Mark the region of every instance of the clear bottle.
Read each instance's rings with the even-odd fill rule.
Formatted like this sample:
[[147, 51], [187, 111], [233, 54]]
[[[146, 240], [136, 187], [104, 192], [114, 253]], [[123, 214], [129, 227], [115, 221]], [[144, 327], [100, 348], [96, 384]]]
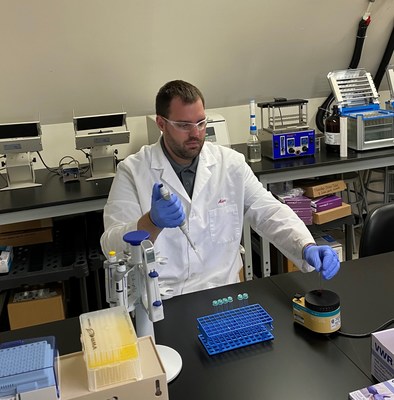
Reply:
[[250, 100], [250, 133], [249, 138], [247, 142], [247, 158], [249, 162], [256, 162], [261, 161], [261, 144], [257, 136], [257, 131], [255, 109], [256, 104], [254, 100]]
[[334, 104], [332, 114], [326, 118], [325, 123], [325, 131], [324, 135], [325, 137], [326, 151], [334, 153], [339, 153], [340, 151], [341, 136], [340, 135], [340, 115], [338, 106]]
[[247, 157], [249, 162], [256, 162], [261, 161], [261, 144], [256, 134], [251, 133], [248, 140], [247, 145]]

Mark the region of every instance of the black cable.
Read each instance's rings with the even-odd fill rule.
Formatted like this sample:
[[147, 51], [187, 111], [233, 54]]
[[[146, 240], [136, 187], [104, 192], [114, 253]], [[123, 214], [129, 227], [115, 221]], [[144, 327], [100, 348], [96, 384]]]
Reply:
[[[362, 18], [358, 24], [358, 28], [355, 45], [351, 61], [349, 65], [348, 69], [353, 69], [357, 68], [359, 62], [361, 57], [363, 47], [367, 29], [371, 20], [370, 20], [369, 16], [367, 19]], [[319, 130], [324, 134], [324, 121], [329, 112], [330, 107], [335, 98], [331, 92], [327, 98], [318, 109], [315, 119], [316, 125]]]
[[393, 54], [394, 48], [394, 25], [392, 31], [384, 53], [380, 64], [374, 78], [374, 82], [377, 90], [378, 90], [381, 82], [386, 70], [387, 66], [388, 65]]
[[58, 168], [52, 168], [47, 165], [43, 159], [39, 151], [35, 152], [37, 153], [42, 163], [48, 171], [52, 172], [53, 173], [59, 174], [59, 172]]
[[371, 334], [382, 330], [394, 323], [394, 318], [393, 318], [383, 324], [376, 329], [370, 332], [364, 333], [347, 333], [340, 330], [337, 331], [338, 334], [346, 337], [357, 338], [363, 338], [371, 336]]

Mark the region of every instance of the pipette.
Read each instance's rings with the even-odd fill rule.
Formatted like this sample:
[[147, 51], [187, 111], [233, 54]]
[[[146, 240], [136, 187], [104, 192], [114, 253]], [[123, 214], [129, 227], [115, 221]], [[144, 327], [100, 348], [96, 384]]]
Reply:
[[[187, 230], [186, 220], [183, 220], [179, 227], [187, 239], [190, 245], [193, 249], [201, 262], [202, 262], [201, 258], [197, 249], [190, 237], [188, 229]], [[170, 200], [171, 196], [170, 192], [162, 185], [164, 184], [160, 184], [160, 192], [162, 197], [166, 200]]]

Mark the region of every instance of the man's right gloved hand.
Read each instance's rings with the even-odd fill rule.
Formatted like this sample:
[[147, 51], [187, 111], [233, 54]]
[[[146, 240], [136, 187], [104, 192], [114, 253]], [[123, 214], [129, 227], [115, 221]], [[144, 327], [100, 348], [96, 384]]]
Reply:
[[174, 228], [180, 226], [184, 220], [185, 216], [182, 205], [179, 199], [175, 194], [171, 194], [171, 198], [169, 200], [165, 200], [162, 196], [160, 192], [160, 183], [155, 183], [153, 187], [151, 203], [150, 218], [154, 225], [160, 228]]

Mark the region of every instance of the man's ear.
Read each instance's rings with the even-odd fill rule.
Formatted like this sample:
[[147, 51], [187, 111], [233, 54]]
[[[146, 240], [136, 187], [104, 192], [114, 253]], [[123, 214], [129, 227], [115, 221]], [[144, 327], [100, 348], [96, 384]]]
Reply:
[[159, 129], [163, 132], [164, 128], [165, 120], [160, 116], [156, 116], [156, 123]]

